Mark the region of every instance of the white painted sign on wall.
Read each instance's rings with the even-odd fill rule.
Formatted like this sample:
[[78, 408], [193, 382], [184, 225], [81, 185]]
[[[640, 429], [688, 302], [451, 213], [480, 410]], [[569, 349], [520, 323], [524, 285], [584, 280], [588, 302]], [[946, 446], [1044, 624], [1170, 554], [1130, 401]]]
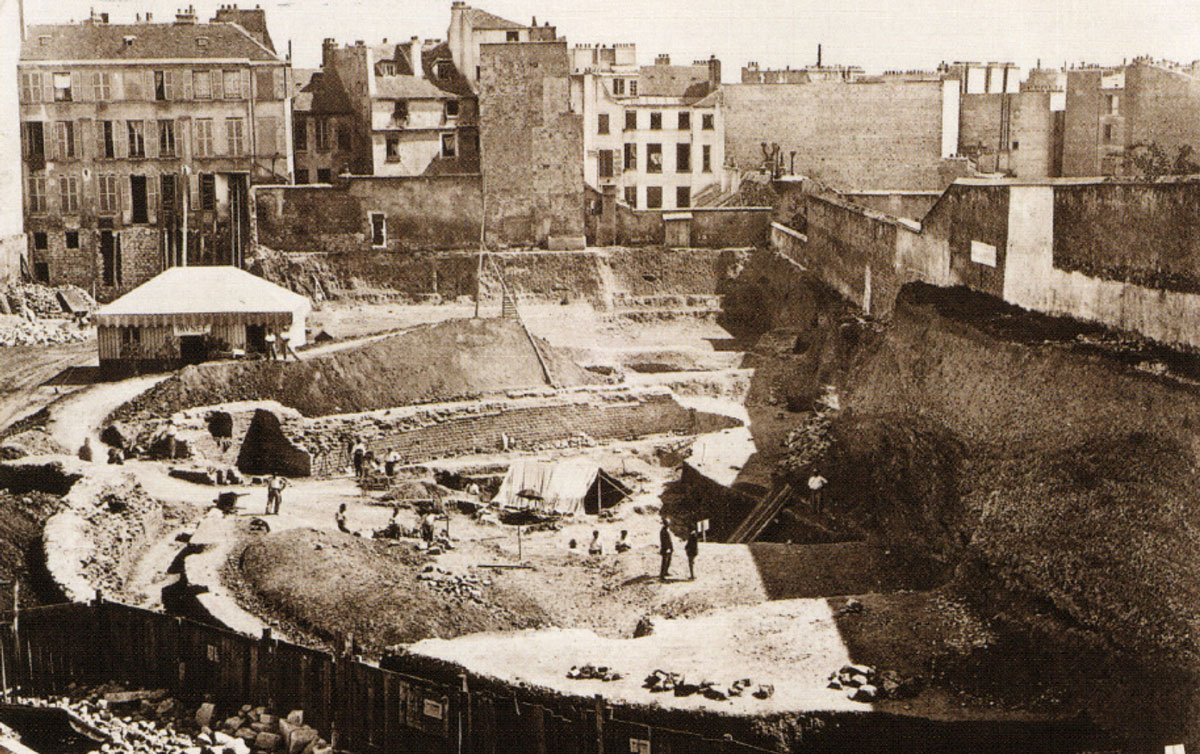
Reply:
[[995, 267], [997, 262], [997, 250], [995, 246], [981, 242], [972, 240], [971, 242], [970, 257], [972, 262], [983, 264], [988, 266]]

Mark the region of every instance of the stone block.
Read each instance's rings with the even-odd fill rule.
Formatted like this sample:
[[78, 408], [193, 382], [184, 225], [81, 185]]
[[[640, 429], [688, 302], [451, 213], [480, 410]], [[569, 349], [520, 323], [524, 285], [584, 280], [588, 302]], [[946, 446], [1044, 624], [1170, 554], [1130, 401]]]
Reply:
[[202, 728], [211, 726], [212, 719], [215, 713], [215, 705], [211, 703], [205, 703], [200, 705], [195, 715], [195, 721], [197, 726]]
[[271, 752], [275, 750], [280, 744], [283, 739], [277, 734], [264, 731], [257, 734], [254, 743], [254, 748], [264, 751]]

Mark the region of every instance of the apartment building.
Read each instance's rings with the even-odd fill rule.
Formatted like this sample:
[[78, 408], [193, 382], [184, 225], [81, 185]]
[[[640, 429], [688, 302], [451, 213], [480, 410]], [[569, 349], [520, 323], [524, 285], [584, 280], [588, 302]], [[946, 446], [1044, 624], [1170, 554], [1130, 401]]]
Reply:
[[148, 14], [133, 24], [110, 24], [105, 13], [79, 23], [30, 27], [20, 52], [19, 85], [25, 222], [34, 277], [52, 284], [73, 283], [89, 289], [102, 299], [112, 298], [176, 264], [241, 264], [249, 238], [249, 185], [291, 180], [290, 64], [239, 25], [228, 21], [199, 22], [190, 6], [170, 22], [158, 23]]
[[18, 87], [17, 69], [21, 44], [22, 20], [16, 3], [0, 1], [0, 285], [19, 276], [27, 245], [23, 231], [21, 153], [19, 122]]
[[717, 93], [720, 83], [720, 62], [714, 58], [684, 66], [672, 65], [668, 56], [660, 55], [652, 66], [637, 66], [634, 45], [618, 45], [611, 47], [578, 46], [572, 49], [572, 101], [584, 119], [584, 181], [595, 188], [615, 187], [618, 199], [637, 209], [681, 209], [691, 207], [699, 193], [721, 186], [725, 156], [724, 120]]
[[477, 90], [481, 72], [480, 61], [481, 46], [487, 44], [505, 43], [554, 42], [557, 38], [556, 29], [547, 22], [539, 27], [535, 17], [528, 26], [496, 16], [483, 10], [471, 7], [461, 0], [454, 0], [451, 7], [451, 20], [447, 38], [448, 51], [454, 64], [469, 83], [472, 89]]

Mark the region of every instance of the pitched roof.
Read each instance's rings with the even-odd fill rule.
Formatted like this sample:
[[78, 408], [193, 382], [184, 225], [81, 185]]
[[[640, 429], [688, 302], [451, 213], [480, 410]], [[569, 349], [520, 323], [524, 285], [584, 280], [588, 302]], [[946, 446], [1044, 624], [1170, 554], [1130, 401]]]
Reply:
[[518, 29], [529, 28], [524, 25], [504, 19], [482, 10], [474, 8], [467, 8], [467, 18], [469, 25], [476, 29]]
[[641, 67], [639, 73], [639, 96], [657, 96], [698, 99], [709, 94], [709, 72], [706, 66], [651, 65]]
[[427, 79], [404, 75], [376, 76], [376, 92], [375, 97], [381, 99], [453, 99], [454, 95], [439, 88]]
[[[22, 44], [21, 61], [128, 60], [151, 59], [247, 59], [254, 61], [282, 62], [279, 57], [257, 41], [241, 27], [233, 23], [183, 24], [176, 23], [119, 25], [86, 22], [74, 24], [39, 25], [29, 27], [26, 40]], [[125, 37], [135, 37], [132, 44], [125, 44]], [[208, 41], [202, 46], [197, 40], [203, 37]]]
[[213, 22], [229, 22], [237, 24], [273, 53], [276, 51], [268, 29], [266, 23], [265, 11], [260, 8], [248, 9], [238, 8], [234, 5], [220, 7], [212, 19]]
[[96, 323], [102, 325], [145, 324], [146, 319], [168, 319], [193, 315], [238, 315], [272, 313], [290, 313], [311, 308], [307, 298], [236, 267], [230, 266], [199, 266], [195, 267], [172, 267], [98, 310], [95, 315]]
[[293, 69], [296, 86], [296, 93], [293, 99], [293, 111], [330, 114], [343, 114], [352, 113], [353, 109], [347, 95], [336, 80], [336, 76], [330, 76], [318, 69]]

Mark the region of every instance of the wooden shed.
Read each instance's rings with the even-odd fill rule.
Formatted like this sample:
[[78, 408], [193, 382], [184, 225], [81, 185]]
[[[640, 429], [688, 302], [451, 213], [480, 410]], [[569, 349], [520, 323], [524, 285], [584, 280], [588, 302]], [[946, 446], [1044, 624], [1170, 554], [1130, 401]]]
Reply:
[[107, 374], [122, 374], [140, 371], [171, 369], [229, 355], [240, 350], [249, 353], [265, 351], [268, 334], [287, 335], [293, 348], [305, 344], [305, 323], [312, 306], [307, 298], [233, 266], [203, 266], [199, 267], [172, 267], [97, 311], [93, 317], [98, 329], [98, 346], [101, 371]]

